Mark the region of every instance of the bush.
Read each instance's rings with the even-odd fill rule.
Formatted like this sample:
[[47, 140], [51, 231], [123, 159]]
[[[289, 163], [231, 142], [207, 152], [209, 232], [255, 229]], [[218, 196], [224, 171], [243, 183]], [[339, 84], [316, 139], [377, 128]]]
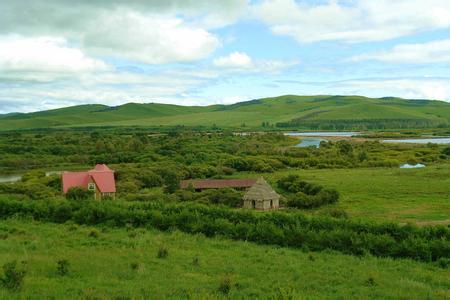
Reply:
[[442, 153], [448, 156], [450, 156], [450, 146], [447, 147], [442, 150]]
[[65, 259], [62, 259], [57, 261], [57, 274], [61, 276], [64, 276], [68, 274], [69, 272], [69, 265], [70, 267], [69, 261]]
[[323, 216], [327, 216], [335, 218], [339, 218], [346, 219], [348, 218], [348, 215], [346, 211], [342, 209], [338, 208], [330, 208], [328, 209], [323, 210], [319, 213]]
[[[315, 251], [330, 249], [347, 254], [362, 255], [367, 253], [382, 257], [407, 258], [429, 262], [450, 258], [450, 229], [443, 226], [424, 227], [402, 226], [391, 223], [378, 224], [348, 219], [324, 217], [313, 217], [297, 212], [281, 212], [259, 213], [248, 211], [233, 210], [220, 206], [208, 206], [186, 202], [171, 204], [163, 202], [134, 203], [112, 202], [75, 202], [70, 203], [73, 211], [71, 220], [79, 224], [91, 225], [100, 224], [107, 226], [125, 226], [130, 223], [133, 227], [148, 227], [164, 230], [178, 229], [184, 232], [209, 236], [221, 236], [237, 240], [243, 240], [265, 244], [293, 247]], [[60, 206], [68, 204], [68, 200], [38, 201], [28, 201], [0, 198], [0, 217], [7, 218], [18, 214], [42, 221], [57, 221], [53, 212]], [[162, 245], [156, 254], [161, 258], [166, 257], [169, 251]], [[98, 237], [98, 231], [93, 230], [91, 236]], [[441, 260], [443, 265], [447, 260]]]
[[158, 187], [163, 185], [163, 178], [157, 174], [151, 171], [142, 171], [137, 177], [138, 180], [142, 183], [140, 187], [147, 188]]
[[11, 262], [3, 264], [3, 277], [1, 278], [1, 282], [4, 287], [11, 290], [18, 290], [21, 288], [26, 272], [24, 268], [25, 262], [22, 262], [22, 268], [18, 268], [16, 260]]
[[168, 249], [164, 246], [160, 246], [157, 253], [157, 258], [166, 258], [168, 255]]
[[439, 268], [440, 267], [444, 269], [447, 269], [450, 265], [450, 258], [440, 258], [438, 261]]
[[223, 293], [224, 294], [229, 294], [230, 290], [231, 292], [232, 284], [232, 280], [230, 276], [226, 276], [222, 278], [219, 284], [219, 289], [218, 287], [219, 292]]
[[135, 262], [134, 262], [130, 264], [130, 266], [133, 271], [137, 271], [139, 268], [139, 263]]
[[94, 238], [98, 238], [100, 235], [99, 231], [95, 229], [93, 229], [89, 232], [88, 236]]
[[87, 190], [79, 187], [72, 187], [74, 188], [70, 188], [66, 194], [66, 198], [72, 200], [86, 200], [92, 198], [93, 198], [93, 192]]
[[288, 199], [287, 204], [289, 207], [302, 208], [312, 208], [319, 207], [323, 205], [335, 203], [339, 200], [339, 194], [336, 190], [332, 189], [326, 189], [319, 185], [311, 183], [301, 180], [299, 176], [295, 175], [290, 175], [280, 179], [277, 183], [278, 187], [287, 193]]

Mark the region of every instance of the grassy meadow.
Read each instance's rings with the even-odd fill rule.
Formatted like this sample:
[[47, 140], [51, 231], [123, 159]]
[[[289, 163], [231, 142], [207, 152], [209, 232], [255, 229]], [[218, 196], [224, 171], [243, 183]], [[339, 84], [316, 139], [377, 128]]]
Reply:
[[[356, 299], [449, 299], [450, 288], [448, 271], [435, 265], [402, 259], [396, 260], [369, 256], [357, 257], [331, 252], [313, 252], [259, 245], [247, 242], [231, 241], [218, 238], [206, 238], [201, 235], [188, 235], [177, 231], [166, 233], [144, 229], [120, 229], [62, 224], [41, 223], [19, 219], [0, 220], [0, 265], [15, 260], [27, 271], [20, 291], [0, 290], [0, 298], [5, 299], [151, 299], [214, 299], [219, 298], [242, 299], [254, 298], [265, 299]], [[58, 266], [58, 261], [66, 261], [63, 272]]]
[[[450, 164], [431, 166], [421, 169], [375, 168], [349, 169], [292, 170], [280, 171], [270, 174], [263, 175], [274, 182], [278, 179], [288, 174], [297, 174], [309, 181], [335, 188], [341, 195], [340, 201], [335, 206], [344, 209], [351, 217], [379, 221], [408, 222], [437, 221], [450, 220]], [[320, 208], [312, 212], [320, 212]]]

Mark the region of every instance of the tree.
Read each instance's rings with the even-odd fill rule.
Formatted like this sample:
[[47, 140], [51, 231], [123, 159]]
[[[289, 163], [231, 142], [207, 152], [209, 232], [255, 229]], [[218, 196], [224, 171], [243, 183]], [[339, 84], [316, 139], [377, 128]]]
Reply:
[[177, 190], [179, 189], [180, 184], [180, 180], [179, 176], [175, 172], [167, 170], [162, 175], [162, 176], [164, 180], [164, 192], [169, 193], [173, 193]]

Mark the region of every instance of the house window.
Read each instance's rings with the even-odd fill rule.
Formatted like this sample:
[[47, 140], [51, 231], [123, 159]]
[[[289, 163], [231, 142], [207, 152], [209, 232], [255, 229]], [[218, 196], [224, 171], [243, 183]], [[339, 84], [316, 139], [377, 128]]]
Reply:
[[252, 208], [255, 208], [256, 206], [256, 201], [254, 200], [252, 200]]
[[89, 183], [88, 186], [88, 190], [93, 191], [95, 190], [95, 183]]

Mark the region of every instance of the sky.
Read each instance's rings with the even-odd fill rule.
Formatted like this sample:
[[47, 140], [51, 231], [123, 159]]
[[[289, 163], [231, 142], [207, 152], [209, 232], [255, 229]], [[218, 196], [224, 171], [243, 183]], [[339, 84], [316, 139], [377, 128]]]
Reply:
[[219, 1], [201, 0], [0, 0], [0, 113], [37, 111], [74, 105], [98, 103], [114, 106], [130, 102], [143, 103], [157, 102], [184, 105], [227, 104], [254, 99], [288, 94], [305, 95], [362, 95], [372, 97], [394, 96], [412, 99], [429, 99], [450, 101], [450, 0], [223, 0]]

